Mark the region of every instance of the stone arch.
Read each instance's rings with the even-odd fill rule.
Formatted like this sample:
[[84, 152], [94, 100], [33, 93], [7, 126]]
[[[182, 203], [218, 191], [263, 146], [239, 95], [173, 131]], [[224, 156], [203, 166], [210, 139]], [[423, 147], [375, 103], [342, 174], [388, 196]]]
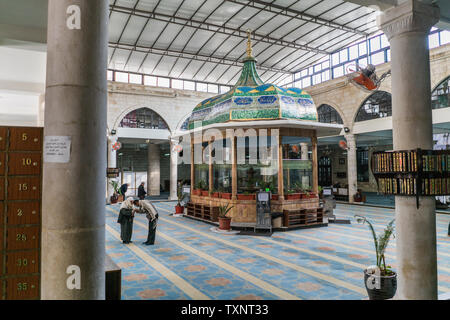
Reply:
[[135, 105], [122, 110], [121, 112], [116, 118], [114, 121], [113, 126], [111, 129], [113, 129], [117, 130], [118, 127], [120, 127], [120, 124], [124, 118], [132, 112], [141, 109], [146, 109], [150, 110], [160, 117], [165, 123], [169, 132], [172, 132], [167, 120], [158, 112], [153, 108], [149, 107], [146, 105]]
[[432, 109], [438, 109], [443, 108], [450, 107], [450, 75], [443, 79], [436, 85], [433, 88], [431, 93], [431, 97]]
[[186, 122], [187, 121], [188, 121], [192, 113], [190, 111], [188, 114], [184, 115], [178, 123], [175, 130], [174, 131], [176, 132], [181, 131], [183, 126]]
[[379, 90], [368, 95], [360, 105], [358, 109], [355, 114], [354, 118], [353, 123], [381, 118], [388, 117], [392, 116], [392, 97], [390, 92]]

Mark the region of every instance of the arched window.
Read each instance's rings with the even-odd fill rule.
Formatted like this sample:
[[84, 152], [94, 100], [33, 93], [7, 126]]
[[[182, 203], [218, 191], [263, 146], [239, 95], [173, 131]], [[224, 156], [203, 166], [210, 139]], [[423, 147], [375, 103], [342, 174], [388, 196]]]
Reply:
[[321, 104], [317, 110], [319, 119], [319, 122], [326, 123], [343, 124], [342, 118], [341, 117], [337, 111], [332, 107], [331, 106], [326, 104]]
[[155, 129], [168, 129], [167, 123], [155, 112], [150, 109], [146, 108], [142, 108], [133, 111], [126, 115], [122, 120], [119, 127], [130, 128], [134, 128]]
[[391, 96], [388, 92], [382, 91], [376, 91], [365, 100], [359, 109], [355, 119], [355, 122], [370, 120], [392, 116], [392, 100]]
[[433, 90], [432, 95], [432, 109], [436, 109], [450, 107], [450, 90], [449, 86], [450, 76], [445, 79]]

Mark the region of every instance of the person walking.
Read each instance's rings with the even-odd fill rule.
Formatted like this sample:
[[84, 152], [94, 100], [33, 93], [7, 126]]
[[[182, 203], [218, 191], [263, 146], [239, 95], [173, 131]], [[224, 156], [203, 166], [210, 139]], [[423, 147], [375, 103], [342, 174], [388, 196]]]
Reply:
[[127, 189], [128, 191], [129, 183], [126, 183], [124, 184], [120, 187], [119, 192], [122, 196], [123, 194], [123, 199], [125, 200]]
[[159, 216], [153, 206], [150, 202], [145, 200], [140, 200], [142, 201], [139, 201], [140, 208], [139, 212], [144, 213], [145, 213], [147, 218], [149, 222], [148, 232], [148, 236], [146, 242], [142, 243], [145, 245], [154, 245], [156, 234], [157, 221]]
[[134, 215], [138, 210], [137, 206], [139, 205], [139, 200], [132, 198], [134, 197], [130, 197], [124, 201], [121, 206], [120, 209], [118, 220], [117, 222], [121, 224], [121, 239], [125, 245], [126, 244], [131, 243], [132, 234], [133, 228], [133, 223]]
[[140, 200], [144, 200], [147, 193], [146, 194], [145, 187], [144, 189], [145, 183], [143, 182], [141, 182], [140, 186], [138, 188], [138, 197]]

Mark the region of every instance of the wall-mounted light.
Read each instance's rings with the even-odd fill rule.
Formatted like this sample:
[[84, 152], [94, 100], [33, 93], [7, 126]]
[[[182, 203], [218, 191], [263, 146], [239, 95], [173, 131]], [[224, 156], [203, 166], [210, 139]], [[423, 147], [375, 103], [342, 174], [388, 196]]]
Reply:
[[344, 131], [345, 133], [349, 133], [350, 131], [351, 130], [347, 127], [344, 127]]
[[111, 130], [111, 135], [115, 135], [116, 134], [116, 130], [114, 129]]

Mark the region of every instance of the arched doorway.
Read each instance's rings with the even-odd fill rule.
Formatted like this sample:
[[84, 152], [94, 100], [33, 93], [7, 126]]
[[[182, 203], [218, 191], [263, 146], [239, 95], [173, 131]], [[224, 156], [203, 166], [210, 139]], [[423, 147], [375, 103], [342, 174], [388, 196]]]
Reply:
[[331, 186], [332, 184], [332, 163], [330, 157], [326, 156], [322, 156], [319, 160], [318, 165], [318, 169], [319, 171], [318, 176], [319, 182], [318, 182], [320, 186]]

